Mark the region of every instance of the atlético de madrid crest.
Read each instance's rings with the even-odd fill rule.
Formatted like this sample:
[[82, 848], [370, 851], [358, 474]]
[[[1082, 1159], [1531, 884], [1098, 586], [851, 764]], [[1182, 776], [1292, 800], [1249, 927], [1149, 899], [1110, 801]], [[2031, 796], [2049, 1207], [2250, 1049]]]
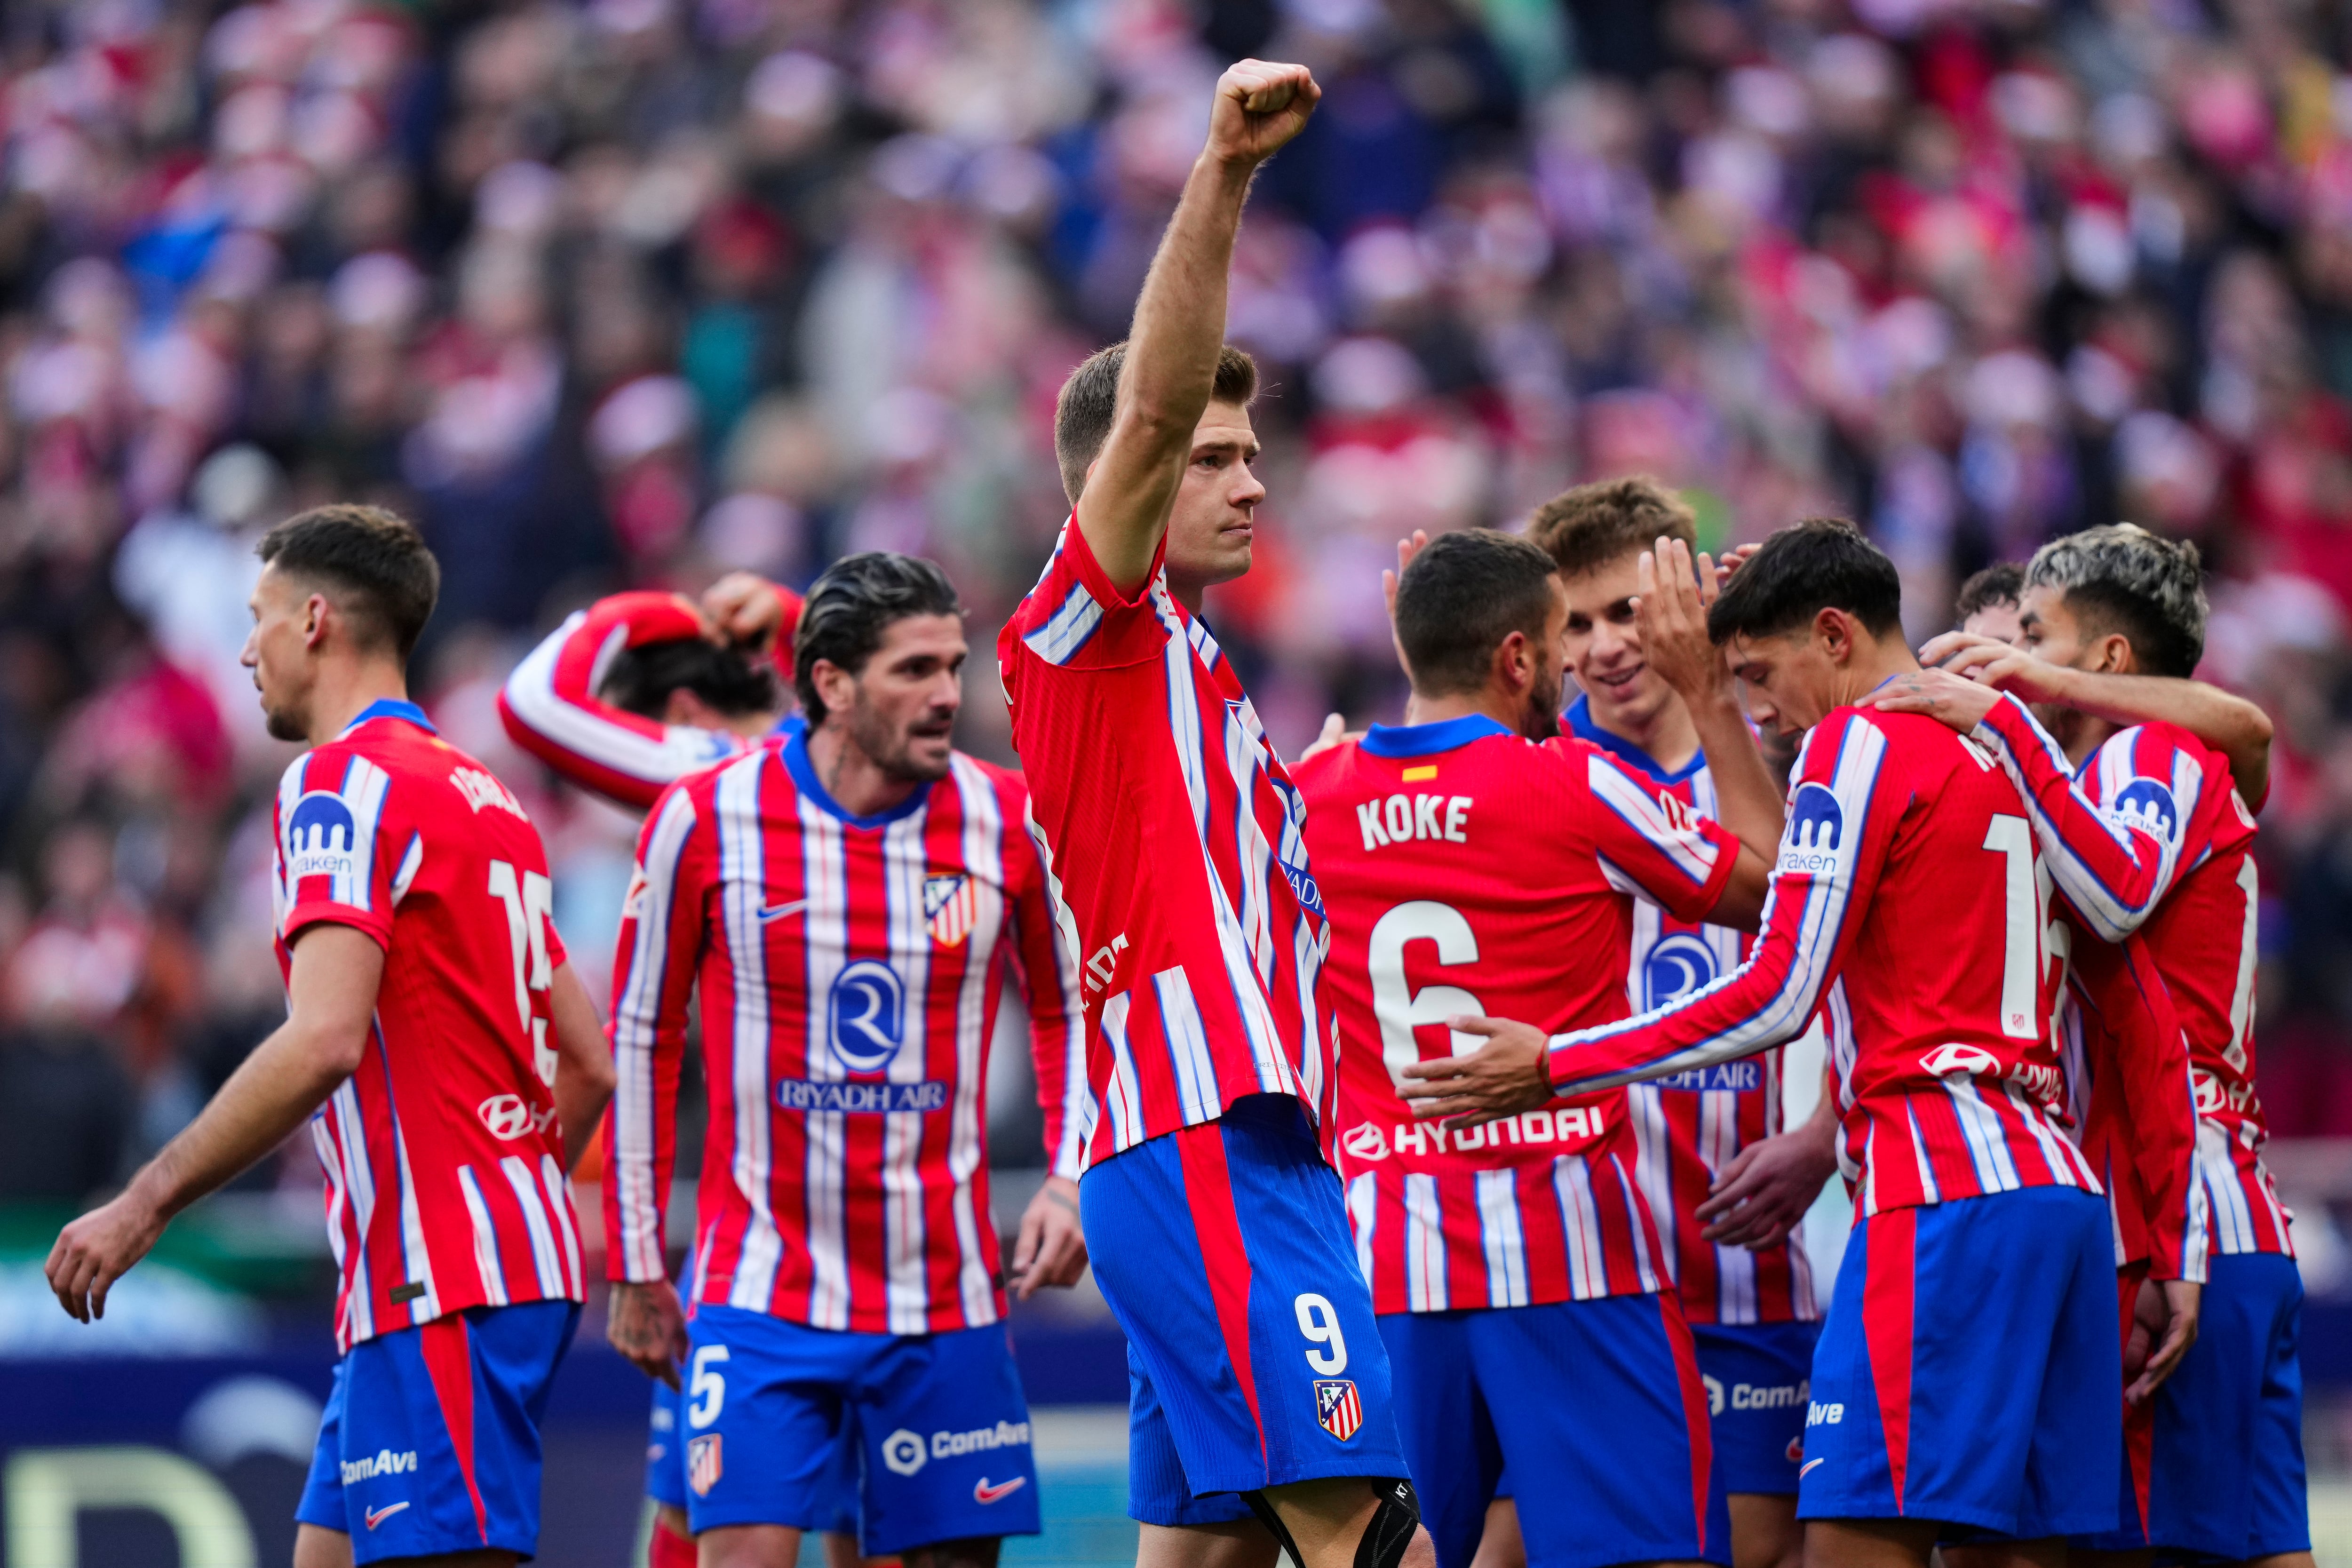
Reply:
[[1317, 1380], [1314, 1384], [1319, 1424], [1336, 1438], [1343, 1442], [1351, 1438], [1361, 1426], [1362, 1409], [1356, 1386], [1352, 1380]]
[[690, 1439], [688, 1447], [688, 1478], [689, 1485], [698, 1496], [707, 1496], [722, 1473], [721, 1434], [712, 1434]]
[[977, 913], [977, 889], [968, 875], [958, 874], [927, 876], [924, 885], [924, 904], [929, 932], [941, 946], [951, 948], [961, 945], [970, 934]]

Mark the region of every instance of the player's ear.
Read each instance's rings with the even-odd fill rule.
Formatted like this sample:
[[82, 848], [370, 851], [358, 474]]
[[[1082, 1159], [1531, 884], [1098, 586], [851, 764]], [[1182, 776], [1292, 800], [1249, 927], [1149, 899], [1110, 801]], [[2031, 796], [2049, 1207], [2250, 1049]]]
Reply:
[[1850, 658], [1853, 650], [1853, 629], [1846, 613], [1832, 606], [1825, 606], [1817, 612], [1813, 622], [1812, 636], [1833, 663], [1844, 664]]
[[2127, 637], [2120, 633], [2111, 633], [2098, 639], [2098, 661], [2095, 673], [2137, 673], [2136, 652]]
[[320, 646], [325, 636], [330, 604], [324, 595], [313, 593], [305, 600], [303, 616], [303, 634], [305, 647], [314, 648]]

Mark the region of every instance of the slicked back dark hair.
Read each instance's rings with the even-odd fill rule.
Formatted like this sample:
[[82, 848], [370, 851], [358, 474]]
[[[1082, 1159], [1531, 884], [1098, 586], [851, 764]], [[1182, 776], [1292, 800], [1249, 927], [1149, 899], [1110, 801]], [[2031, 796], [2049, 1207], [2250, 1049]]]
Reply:
[[1966, 579], [1958, 590], [1954, 611], [1955, 621], [1962, 623], [1988, 607], [2001, 605], [2015, 607], [2020, 602], [2025, 577], [2025, 568], [2018, 563], [2003, 562], [1985, 567]]
[[[1113, 426], [1118, 385], [1129, 345], [1124, 340], [1097, 351], [1069, 374], [1057, 397], [1055, 440], [1058, 466], [1067, 499], [1075, 505], [1084, 485], [1087, 468], [1100, 453]], [[1246, 407], [1257, 395], [1258, 374], [1255, 361], [1244, 352], [1228, 343], [1221, 349], [1210, 400]]]
[[891, 552], [868, 552], [844, 557], [823, 574], [806, 594], [794, 637], [796, 689], [810, 728], [820, 726], [828, 712], [816, 691], [814, 668], [821, 659], [856, 676], [880, 647], [888, 626], [908, 616], [964, 614], [955, 589], [941, 569], [929, 561]]
[[1696, 517], [1689, 506], [1658, 479], [1643, 475], [1585, 484], [1570, 489], [1538, 507], [1529, 518], [1527, 538], [1551, 554], [1564, 577], [1575, 578], [1609, 567], [1631, 552], [1650, 550], [1660, 536], [1676, 539], [1696, 550]]
[[1708, 632], [1717, 645], [1738, 636], [1755, 637], [1780, 636], [1809, 626], [1821, 610], [1834, 607], [1853, 616], [1874, 636], [1888, 636], [1900, 628], [1901, 584], [1895, 564], [1849, 521], [1811, 518], [1777, 531], [1735, 573], [1708, 613]]
[[2095, 527], [2042, 545], [2024, 571], [2027, 584], [2061, 590], [2065, 604], [2093, 637], [2120, 632], [2132, 644], [2137, 666], [2145, 673], [2186, 678], [2192, 675], [2202, 656], [2209, 611], [2200, 552], [2193, 542], [2166, 540], [2130, 523]]
[[1557, 570], [1549, 553], [1525, 539], [1486, 529], [1469, 529], [1442, 535], [1419, 552], [1399, 582], [1395, 612], [1396, 632], [1417, 693], [1431, 697], [1476, 690], [1485, 685], [1496, 651], [1514, 630], [1534, 641], [1544, 637], [1554, 601], [1550, 585]]
[[700, 637], [684, 637], [652, 643], [620, 652], [611, 661], [597, 691], [602, 700], [632, 713], [659, 720], [674, 690], [686, 689], [722, 715], [730, 717], [772, 712], [782, 705], [782, 684], [774, 668], [765, 662], [754, 663], [740, 649], [719, 646]]
[[387, 509], [351, 503], [331, 503], [309, 510], [275, 526], [260, 540], [256, 552], [266, 565], [319, 585], [351, 621], [356, 641], [368, 649], [389, 648], [404, 666], [438, 599], [438, 563], [413, 524]]

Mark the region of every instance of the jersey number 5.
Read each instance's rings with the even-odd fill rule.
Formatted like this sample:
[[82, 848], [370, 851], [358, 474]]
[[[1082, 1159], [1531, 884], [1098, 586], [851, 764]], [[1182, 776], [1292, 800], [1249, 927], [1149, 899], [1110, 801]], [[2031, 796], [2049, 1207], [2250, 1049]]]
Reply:
[[551, 971], [545, 932], [551, 919], [551, 881], [536, 870], [520, 874], [509, 861], [492, 860], [488, 868], [488, 892], [505, 905], [514, 968], [515, 998], [520, 1023], [531, 1040], [533, 1068], [544, 1086], [553, 1087], [559, 1054], [547, 1044], [548, 1018], [534, 1014], [530, 993], [548, 993], [551, 988]]

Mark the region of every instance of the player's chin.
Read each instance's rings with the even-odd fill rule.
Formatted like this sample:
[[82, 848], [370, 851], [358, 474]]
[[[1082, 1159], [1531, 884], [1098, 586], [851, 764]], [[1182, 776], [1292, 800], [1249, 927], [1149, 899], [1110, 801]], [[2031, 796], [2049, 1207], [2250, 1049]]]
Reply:
[[908, 772], [927, 781], [934, 782], [946, 776], [951, 768], [952, 731], [949, 731], [935, 734], [918, 733], [909, 736], [903, 756]]

